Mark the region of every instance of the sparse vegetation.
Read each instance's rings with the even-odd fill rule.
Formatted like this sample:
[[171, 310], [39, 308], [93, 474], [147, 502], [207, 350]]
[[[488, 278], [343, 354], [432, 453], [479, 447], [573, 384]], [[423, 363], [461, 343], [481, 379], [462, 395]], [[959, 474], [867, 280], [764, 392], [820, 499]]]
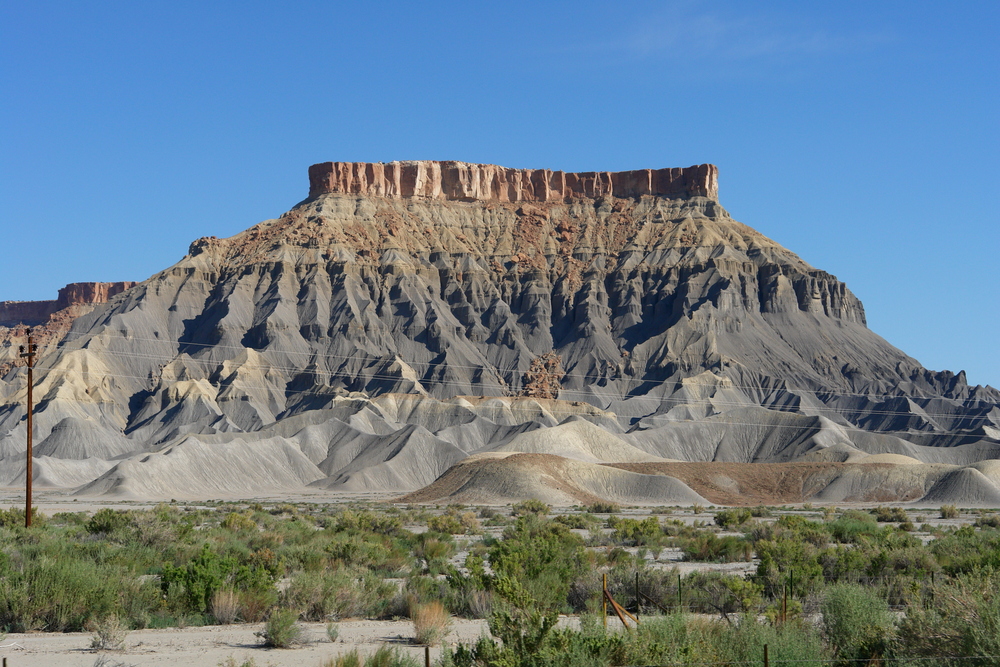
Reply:
[[[900, 507], [808, 513], [785, 509], [776, 520], [753, 520], [761, 509], [711, 509], [715, 521], [609, 513], [605, 522], [588, 512], [555, 513], [545, 504], [531, 499], [514, 507], [515, 519], [490, 511], [479, 516], [507, 521], [501, 535], [469, 535], [467, 521], [481, 518], [458, 505], [440, 509], [300, 506], [251, 507], [220, 503], [210, 508], [160, 506], [148, 511], [103, 510], [89, 517], [76, 512], [43, 518], [29, 532], [15, 522], [0, 530], [0, 626], [16, 631], [91, 631], [95, 650], [115, 650], [130, 629], [266, 621], [260, 637], [268, 646], [291, 646], [300, 638], [298, 620], [329, 623], [327, 637], [336, 642], [338, 619], [412, 617], [415, 641], [438, 643], [447, 631], [450, 615], [488, 619], [494, 637], [450, 652], [450, 664], [505, 667], [521, 663], [505, 646], [539, 655], [534, 667], [574, 660], [597, 665], [664, 661], [681, 654], [634, 644], [634, 637], [669, 637], [707, 661], [730, 660], [764, 636], [776, 652], [785, 650], [842, 661], [931, 659], [971, 651], [1000, 651], [991, 641], [1000, 625], [1000, 595], [995, 574], [1000, 568], [1000, 531], [996, 512], [979, 512], [975, 525], [922, 525], [920, 537]], [[633, 604], [636, 572], [644, 594], [666, 609], [715, 615], [722, 624], [680, 616], [653, 620], [660, 608], [643, 598], [643, 629], [632, 635], [604, 634], [584, 617], [580, 631], [550, 627], [555, 614], [598, 610], [604, 573], [613, 596], [625, 605]], [[664, 547], [680, 548], [689, 562], [758, 560], [748, 576], [697, 571], [680, 576], [649, 561]], [[386, 653], [358, 664], [409, 657]], [[801, 622], [823, 612], [821, 628]], [[427, 525], [428, 531], [415, 535], [403, 525]], [[570, 528], [589, 528], [587, 540]], [[941, 642], [923, 641], [932, 629]], [[444, 529], [461, 527], [461, 539]]]

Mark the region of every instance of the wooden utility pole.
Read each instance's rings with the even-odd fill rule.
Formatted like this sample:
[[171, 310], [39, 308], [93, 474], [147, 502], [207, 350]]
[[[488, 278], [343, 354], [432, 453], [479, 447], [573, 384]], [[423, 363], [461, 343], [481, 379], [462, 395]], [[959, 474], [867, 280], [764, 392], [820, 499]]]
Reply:
[[27, 331], [27, 346], [19, 346], [19, 357], [27, 360], [28, 375], [27, 394], [27, 425], [26, 448], [26, 484], [25, 527], [30, 529], [32, 517], [32, 472], [33, 455], [32, 451], [33, 415], [33, 367], [38, 345], [34, 343], [30, 327]]

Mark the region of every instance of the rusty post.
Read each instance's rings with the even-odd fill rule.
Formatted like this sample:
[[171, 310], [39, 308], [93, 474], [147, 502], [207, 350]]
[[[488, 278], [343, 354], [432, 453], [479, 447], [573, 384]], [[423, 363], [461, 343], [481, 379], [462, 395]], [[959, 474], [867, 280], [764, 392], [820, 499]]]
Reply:
[[26, 473], [25, 527], [30, 529], [32, 517], [32, 478], [33, 472], [32, 468], [33, 458], [32, 446], [33, 424], [33, 367], [38, 345], [34, 343], [30, 327], [27, 331], [27, 346], [19, 346], [19, 357], [25, 359], [28, 370], [27, 399], [27, 425], [26, 448]]
[[607, 585], [607, 575], [608, 574], [604, 573], [603, 578], [603, 590], [602, 597], [603, 607], [602, 605], [603, 613], [603, 619], [605, 630], [607, 626], [607, 598], [608, 594]]

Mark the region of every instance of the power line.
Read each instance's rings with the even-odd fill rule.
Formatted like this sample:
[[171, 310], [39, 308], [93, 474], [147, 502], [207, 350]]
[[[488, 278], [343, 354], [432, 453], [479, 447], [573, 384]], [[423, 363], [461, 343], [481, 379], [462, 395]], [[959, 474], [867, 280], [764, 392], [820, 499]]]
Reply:
[[[243, 346], [215, 345], [204, 343], [189, 343], [200, 347], [230, 349], [244, 352], [252, 349], [263, 357], [268, 352], [292, 355], [308, 355], [311, 360], [322, 359], [357, 360], [369, 362], [402, 363], [410, 367], [425, 367], [429, 370], [436, 368], [446, 369], [451, 368], [481, 371], [488, 367], [447, 363], [438, 365], [431, 362], [407, 361], [394, 354], [394, 359], [375, 356], [322, 354], [315, 352], [304, 352], [271, 348], [261, 351]], [[789, 393], [800, 392], [814, 395], [823, 407], [817, 409], [825, 409], [835, 413], [846, 414], [853, 412], [862, 412], [866, 414], [917, 416], [921, 415], [899, 410], [866, 410], [862, 408], [834, 408], [822, 402], [821, 395], [828, 394], [836, 397], [847, 396], [859, 396], [871, 401], [871, 395], [858, 392], [841, 392], [830, 390], [824, 391], [783, 387], [767, 388], [759, 386], [737, 384], [727, 377], [723, 377], [732, 388], [767, 392], [784, 391]], [[241, 365], [238, 369], [257, 370], [276, 370], [297, 375], [311, 374], [317, 376], [339, 376], [344, 375], [335, 371], [322, 371], [274, 364], [269, 361], [267, 366], [255, 366]], [[607, 401], [626, 401], [631, 399], [621, 394], [612, 394], [591, 389], [584, 390], [560, 389], [561, 394], [576, 394], [586, 397], [602, 398]], [[692, 386], [718, 386], [714, 383], [700, 382], [692, 382], [687, 379], [673, 381], [680, 386], [679, 391]], [[923, 415], [932, 418], [956, 419], [964, 416], [954, 413], [931, 413], [922, 410]], [[117, 356], [128, 356], [138, 359], [163, 359], [160, 355], [117, 352]], [[122, 336], [121, 340], [137, 340], [147, 342], [165, 343], [172, 346], [179, 345], [170, 340], [137, 338], [129, 338]], [[716, 401], [713, 405], [730, 405], [738, 407], [765, 407], [755, 403], [739, 403]], [[461, 384], [455, 381], [428, 379], [430, 380], [417, 380], [423, 384]], [[374, 379], [399, 380], [397, 376], [376, 374], [367, 377]], [[187, 354], [187, 358], [196, 363], [209, 363], [205, 360]], [[648, 381], [638, 378], [631, 378], [628, 382], [634, 382], [640, 385]], [[886, 397], [910, 400], [914, 399], [904, 395]], [[169, 363], [179, 358], [180, 352], [175, 352]], [[938, 397], [918, 397], [918, 399], [934, 400]], [[500, 369], [493, 367], [498, 376], [502, 375]], [[699, 399], [708, 403], [711, 398]], [[777, 405], [765, 409], [778, 409]], [[670, 399], [658, 398], [662, 402]], [[225, 362], [212, 362], [220, 365]], [[646, 395], [639, 395], [632, 398], [638, 398]], [[998, 404], [985, 404], [992, 407]], [[686, 406], [692, 403], [681, 403]], [[585, 382], [589, 376], [584, 376]]]

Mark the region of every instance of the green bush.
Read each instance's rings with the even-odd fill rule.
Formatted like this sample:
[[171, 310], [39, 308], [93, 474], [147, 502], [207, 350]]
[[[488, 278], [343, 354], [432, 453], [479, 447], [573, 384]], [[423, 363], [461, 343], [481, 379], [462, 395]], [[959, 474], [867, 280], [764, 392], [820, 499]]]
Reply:
[[514, 516], [523, 516], [531, 514], [542, 515], [547, 515], [551, 510], [550, 506], [537, 499], [528, 499], [517, 503], [512, 506], [512, 512]]
[[739, 526], [747, 522], [752, 518], [752, 514], [750, 510], [745, 508], [736, 508], [732, 509], [719, 510], [715, 513], [714, 520], [717, 525], [725, 528]]
[[613, 528], [611, 539], [614, 543], [630, 546], [658, 546], [662, 544], [665, 536], [656, 516], [650, 516], [641, 520], [630, 518], [619, 518], [611, 515], [608, 520], [608, 527]]
[[876, 660], [884, 656], [893, 638], [895, 629], [894, 619], [884, 598], [870, 588], [854, 584], [836, 584], [826, 590], [821, 607], [825, 637], [845, 664], [854, 664], [859, 661]]
[[753, 551], [752, 545], [744, 539], [733, 536], [725, 536], [721, 538], [710, 532], [703, 532], [693, 537], [681, 540], [681, 547], [684, 554], [685, 560], [703, 562], [731, 562], [742, 561], [747, 562], [752, 559]]
[[931, 603], [927, 605], [911, 605], [899, 625], [897, 639], [894, 645], [895, 657], [907, 665], [905, 658], [914, 658], [913, 665], [987, 665], [996, 663], [986, 658], [981, 661], [953, 658], [957, 656], [1000, 656], [1000, 581], [994, 572], [988, 570], [939, 581], [931, 590]]
[[959, 512], [956, 506], [952, 505], [942, 505], [940, 509], [940, 519], [955, 519], [959, 517]]
[[273, 648], [289, 648], [303, 642], [303, 628], [297, 624], [297, 613], [287, 609], [278, 609], [271, 614], [266, 623], [263, 631], [254, 634], [260, 638], [265, 646]]
[[495, 542], [489, 550], [489, 562], [495, 574], [522, 582], [527, 594], [545, 609], [560, 609], [565, 605], [570, 584], [576, 579], [586, 563], [586, 556], [582, 539], [560, 523], [547, 520], [540, 515], [530, 514], [518, 518], [514, 525], [504, 530], [503, 539]]
[[593, 514], [612, 514], [620, 512], [621, 508], [618, 504], [604, 501], [600, 501], [592, 504], [587, 507], [587, 511]]
[[878, 522], [905, 522], [909, 520], [904, 509], [900, 507], [887, 507], [881, 506], [868, 511], [875, 517]]
[[111, 535], [129, 529], [133, 524], [133, 517], [131, 512], [127, 511], [116, 511], [109, 508], [103, 508], [95, 513], [93, 517], [85, 525], [87, 531], [92, 534], [106, 534]]
[[555, 516], [554, 520], [570, 528], [586, 530], [599, 523], [599, 520], [590, 513], [572, 514]]
[[204, 544], [200, 552], [182, 567], [165, 564], [161, 578], [161, 586], [164, 593], [168, 593], [172, 585], [182, 586], [189, 611], [209, 612], [213, 595], [220, 589], [229, 588], [238, 591], [263, 591], [272, 589], [283, 568], [273, 553], [267, 549], [256, 551], [243, 558], [232, 556], [222, 556], [212, 550], [208, 544]]

